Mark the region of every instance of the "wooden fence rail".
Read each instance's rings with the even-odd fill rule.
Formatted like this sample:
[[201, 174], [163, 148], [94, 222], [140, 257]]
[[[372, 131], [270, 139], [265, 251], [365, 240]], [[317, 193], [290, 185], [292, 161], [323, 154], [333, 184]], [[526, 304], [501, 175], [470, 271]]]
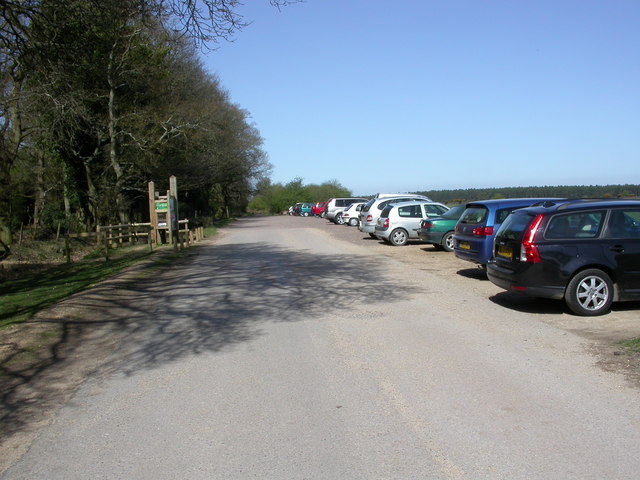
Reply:
[[[88, 232], [66, 235], [65, 240], [65, 252], [67, 263], [71, 263], [71, 256], [70, 239], [91, 238], [95, 238], [97, 243], [103, 249], [105, 260], [109, 260], [109, 253], [110, 249], [121, 247], [125, 245], [131, 245], [140, 243], [140, 240], [145, 240], [148, 246], [149, 251], [153, 251], [153, 244], [156, 240], [156, 235], [150, 223], [134, 223], [128, 224], [98, 226], [95, 232]], [[185, 246], [204, 239], [204, 227], [199, 227], [189, 230], [189, 220], [179, 220], [178, 236], [173, 241], [175, 248], [184, 248]]]

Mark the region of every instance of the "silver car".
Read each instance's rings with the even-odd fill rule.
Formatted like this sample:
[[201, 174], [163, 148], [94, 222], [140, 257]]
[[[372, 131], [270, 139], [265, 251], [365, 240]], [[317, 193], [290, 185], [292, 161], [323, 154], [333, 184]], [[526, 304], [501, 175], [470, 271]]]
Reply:
[[360, 202], [352, 204], [347, 208], [343, 211], [341, 217], [342, 223], [349, 226], [357, 226], [359, 223], [359, 212], [364, 204], [364, 202]]
[[422, 201], [419, 202], [413, 201], [387, 205], [382, 211], [375, 227], [375, 236], [380, 239], [395, 246], [405, 245], [411, 239], [418, 239], [418, 230], [423, 219], [430, 217], [438, 217], [450, 209], [444, 205], [439, 203]]
[[361, 202], [367, 202], [367, 198], [354, 198], [333, 198], [327, 201], [327, 203], [325, 206], [325, 216], [328, 220], [338, 224], [342, 224], [342, 212], [348, 208], [351, 204]]
[[375, 231], [376, 224], [381, 212], [387, 205], [392, 204], [409, 201], [424, 201], [431, 202], [431, 198], [416, 194], [399, 194], [392, 196], [389, 194], [378, 194], [382, 196], [369, 200], [362, 208], [359, 214], [359, 223], [358, 228], [361, 232], [369, 234], [372, 238], [376, 238]]

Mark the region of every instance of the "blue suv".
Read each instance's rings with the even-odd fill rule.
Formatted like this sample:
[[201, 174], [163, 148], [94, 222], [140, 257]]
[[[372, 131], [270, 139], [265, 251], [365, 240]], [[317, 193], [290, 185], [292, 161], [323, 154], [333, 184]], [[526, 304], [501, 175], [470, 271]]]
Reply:
[[456, 226], [454, 237], [454, 250], [456, 257], [476, 264], [485, 269], [487, 264], [492, 257], [493, 251], [493, 242], [495, 234], [502, 223], [513, 210], [547, 202], [555, 202], [563, 200], [558, 198], [516, 198], [514, 199], [496, 199], [470, 202], [466, 204], [466, 208]]

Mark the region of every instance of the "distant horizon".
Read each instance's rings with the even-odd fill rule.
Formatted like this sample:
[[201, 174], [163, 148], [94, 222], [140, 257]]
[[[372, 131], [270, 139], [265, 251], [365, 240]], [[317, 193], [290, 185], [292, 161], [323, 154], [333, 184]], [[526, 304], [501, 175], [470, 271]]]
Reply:
[[535, 186], [537, 185], [516, 186], [506, 187], [508, 186], [494, 187], [475, 187], [461, 188], [439, 189], [426, 189], [410, 191], [383, 191], [367, 194], [352, 194], [356, 197], [372, 197], [380, 193], [397, 193], [401, 194], [410, 193], [437, 192], [471, 191], [476, 190], [497, 190], [520, 189], [565, 188], [612, 188], [616, 187], [623, 188], [630, 187], [639, 191], [632, 196], [636, 197], [640, 197], [640, 184], [630, 184], [593, 184], [592, 185], [578, 184], [549, 185]]

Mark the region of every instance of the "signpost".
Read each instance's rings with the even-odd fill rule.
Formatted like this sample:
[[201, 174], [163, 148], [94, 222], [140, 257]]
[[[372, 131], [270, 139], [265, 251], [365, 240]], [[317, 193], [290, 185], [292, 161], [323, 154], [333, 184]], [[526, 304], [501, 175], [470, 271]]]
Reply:
[[170, 187], [165, 196], [161, 196], [155, 190], [154, 182], [149, 182], [148, 187], [150, 218], [150, 222], [156, 243], [168, 243], [173, 244], [177, 249], [179, 238], [179, 226], [177, 181], [175, 176], [171, 176], [169, 180]]

